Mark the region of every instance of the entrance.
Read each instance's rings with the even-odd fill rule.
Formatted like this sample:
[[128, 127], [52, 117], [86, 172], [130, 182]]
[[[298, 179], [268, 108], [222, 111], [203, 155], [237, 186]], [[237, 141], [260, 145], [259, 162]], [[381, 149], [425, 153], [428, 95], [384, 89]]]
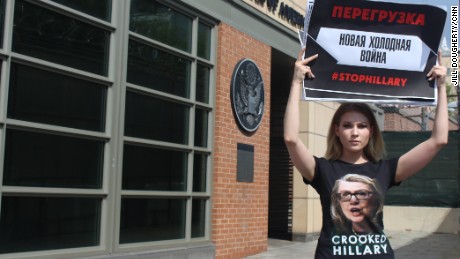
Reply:
[[293, 166], [290, 160], [288, 152], [283, 139], [283, 125], [284, 113], [289, 94], [290, 87], [295, 59], [277, 50], [272, 48], [271, 84], [270, 139], [270, 155], [269, 178], [269, 196], [268, 237], [279, 239], [292, 240], [293, 182]]

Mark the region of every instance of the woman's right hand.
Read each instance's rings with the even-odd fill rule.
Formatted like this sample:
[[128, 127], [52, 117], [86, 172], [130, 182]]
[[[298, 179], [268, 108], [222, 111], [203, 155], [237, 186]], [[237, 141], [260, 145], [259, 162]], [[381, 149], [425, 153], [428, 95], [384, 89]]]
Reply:
[[295, 61], [293, 82], [300, 83], [302, 83], [305, 78], [306, 77], [311, 78], [315, 78], [315, 77], [311, 70], [310, 66], [308, 66], [309, 63], [318, 57], [318, 54], [313, 55], [305, 59], [302, 59], [306, 48], [302, 48], [298, 55], [296, 63]]

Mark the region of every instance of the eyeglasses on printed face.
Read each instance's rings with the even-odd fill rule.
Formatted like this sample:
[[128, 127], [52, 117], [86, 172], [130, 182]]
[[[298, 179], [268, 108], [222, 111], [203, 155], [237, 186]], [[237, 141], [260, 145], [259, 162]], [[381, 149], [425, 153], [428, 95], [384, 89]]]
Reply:
[[361, 191], [354, 192], [354, 193], [346, 191], [341, 193], [337, 193], [338, 197], [339, 197], [340, 201], [350, 201], [353, 195], [356, 199], [361, 200], [366, 200], [374, 193], [369, 191], [363, 190], [359, 190]]

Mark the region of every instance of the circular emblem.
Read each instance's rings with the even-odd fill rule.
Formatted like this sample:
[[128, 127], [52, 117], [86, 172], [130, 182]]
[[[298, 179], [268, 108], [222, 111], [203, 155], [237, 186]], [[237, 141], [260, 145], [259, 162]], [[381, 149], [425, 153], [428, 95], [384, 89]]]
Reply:
[[264, 111], [264, 85], [262, 76], [256, 64], [251, 59], [244, 59], [238, 62], [233, 72], [231, 87], [231, 93], [232, 105], [235, 117], [236, 117], [240, 127], [249, 132], [255, 131], [260, 126]]

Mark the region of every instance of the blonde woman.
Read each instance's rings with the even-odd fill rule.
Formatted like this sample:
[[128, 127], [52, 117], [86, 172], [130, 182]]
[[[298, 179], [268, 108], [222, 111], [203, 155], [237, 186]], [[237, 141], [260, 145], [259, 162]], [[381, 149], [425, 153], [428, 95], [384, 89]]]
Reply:
[[[304, 78], [311, 78], [315, 77], [308, 64], [319, 56], [315, 55], [302, 59], [304, 49], [302, 49], [295, 64], [294, 73], [284, 119], [284, 139], [293, 163], [303, 177], [306, 184], [310, 184], [319, 193], [322, 206], [323, 218], [323, 223], [314, 258], [354, 258], [359, 255], [363, 258], [394, 258], [394, 254], [384, 234], [359, 235], [351, 234], [334, 235], [333, 231], [338, 230], [330, 209], [332, 198], [335, 194], [332, 190], [335, 182], [349, 173], [365, 176], [375, 180], [380, 188], [383, 197], [388, 189], [415, 174], [428, 164], [448, 141], [448, 121], [446, 87], [446, 68], [440, 65], [435, 65], [427, 75], [427, 80], [436, 80], [438, 97], [433, 130], [430, 138], [398, 157], [383, 160], [384, 150], [384, 145], [382, 137], [372, 111], [369, 106], [363, 103], [343, 103], [336, 112], [331, 122], [327, 138], [327, 150], [324, 157], [314, 156], [299, 138], [299, 106], [300, 92]], [[378, 216], [375, 222], [369, 221], [371, 229], [377, 230], [383, 234], [383, 218]], [[350, 198], [356, 200], [357, 196], [366, 197], [352, 190], [346, 199]], [[439, 53], [437, 62], [441, 65]], [[359, 214], [358, 210], [353, 210], [354, 214]]]

